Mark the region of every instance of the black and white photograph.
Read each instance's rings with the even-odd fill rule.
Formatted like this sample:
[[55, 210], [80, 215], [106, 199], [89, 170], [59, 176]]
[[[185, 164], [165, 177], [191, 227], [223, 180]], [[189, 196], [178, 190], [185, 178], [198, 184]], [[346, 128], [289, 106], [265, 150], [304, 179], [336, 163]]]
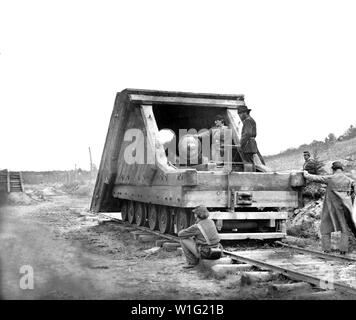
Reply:
[[259, 300], [356, 300], [356, 294], [356, 3], [348, 0], [282, 1], [139, 0], [97, 1], [2, 0], [0, 7], [0, 300], [111, 300], [131, 302], [123, 312], [131, 319], [160, 318], [207, 315], [222, 319], [228, 311], [225, 302]]

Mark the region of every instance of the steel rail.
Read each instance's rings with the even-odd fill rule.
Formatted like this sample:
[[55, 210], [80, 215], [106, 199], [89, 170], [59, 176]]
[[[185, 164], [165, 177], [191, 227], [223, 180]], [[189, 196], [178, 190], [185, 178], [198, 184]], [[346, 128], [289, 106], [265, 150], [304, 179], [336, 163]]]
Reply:
[[346, 285], [320, 278], [314, 276], [299, 272], [275, 265], [258, 260], [241, 256], [235, 253], [224, 250], [223, 252], [234, 260], [238, 260], [238, 261], [250, 264], [264, 269], [271, 270], [284, 275], [290, 278], [295, 280], [308, 282], [315, 285], [322, 289], [326, 289], [322, 286], [332, 285], [334, 289], [344, 293], [345, 292], [349, 293], [356, 296], [356, 288]]
[[[291, 279], [307, 282], [325, 290], [322, 286], [332, 285], [334, 289], [344, 293], [346, 292], [353, 295], [356, 295], [356, 288], [346, 285], [303, 273], [268, 263], [258, 260], [241, 256], [231, 251], [223, 250], [223, 253], [235, 260], [245, 263], [253, 265], [260, 268], [277, 272], [286, 276]], [[125, 226], [134, 228], [175, 242], [179, 242], [179, 238], [175, 236], [163, 234], [158, 231], [154, 231], [146, 227], [139, 226], [126, 222], [103, 213], [98, 213], [101, 215], [112, 220], [116, 221]], [[304, 253], [309, 253], [322, 258], [336, 258], [339, 260], [346, 260], [355, 262], [356, 260], [348, 257], [337, 256], [332, 254], [328, 254], [312, 250], [286, 245], [282, 242], [276, 241], [276, 243], [281, 244]]]
[[314, 250], [303, 248], [297, 246], [289, 245], [279, 241], [275, 241], [275, 243], [280, 245], [286, 247], [293, 249], [302, 253], [310, 253], [314, 255], [324, 259], [327, 258], [332, 258], [337, 260], [342, 261], [356, 262], [356, 259], [354, 259], [350, 257], [339, 255], [328, 253], [326, 253]]

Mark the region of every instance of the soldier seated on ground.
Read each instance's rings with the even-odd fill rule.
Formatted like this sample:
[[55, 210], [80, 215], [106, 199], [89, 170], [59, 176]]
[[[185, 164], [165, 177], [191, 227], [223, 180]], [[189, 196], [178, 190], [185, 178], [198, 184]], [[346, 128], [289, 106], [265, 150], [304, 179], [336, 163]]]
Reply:
[[220, 244], [220, 239], [214, 221], [208, 218], [209, 216], [209, 212], [205, 206], [199, 206], [193, 210], [196, 221], [195, 224], [185, 229], [181, 230], [178, 234], [182, 248], [186, 258], [187, 264], [184, 268], [192, 268], [199, 264], [200, 259], [219, 259], [222, 252], [222, 248]]

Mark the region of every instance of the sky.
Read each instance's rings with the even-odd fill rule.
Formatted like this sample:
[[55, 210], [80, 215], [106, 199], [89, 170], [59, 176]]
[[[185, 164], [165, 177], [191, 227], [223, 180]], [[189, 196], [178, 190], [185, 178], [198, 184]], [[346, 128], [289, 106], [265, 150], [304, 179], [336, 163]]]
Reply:
[[2, 0], [0, 4], [0, 169], [19, 170], [65, 170], [77, 167], [89, 169], [88, 147], [91, 147], [94, 164], [99, 165], [116, 93], [126, 88], [133, 88], [211, 93], [244, 94], [246, 103], [252, 110], [251, 114], [257, 122], [257, 143], [262, 154], [268, 155], [315, 140], [322, 140], [331, 132], [340, 135], [352, 124], [356, 124], [356, 97], [355, 93], [356, 75], [356, 3], [352, 1], [255, 1], [166, 0], [94, 1], [34, 1]]

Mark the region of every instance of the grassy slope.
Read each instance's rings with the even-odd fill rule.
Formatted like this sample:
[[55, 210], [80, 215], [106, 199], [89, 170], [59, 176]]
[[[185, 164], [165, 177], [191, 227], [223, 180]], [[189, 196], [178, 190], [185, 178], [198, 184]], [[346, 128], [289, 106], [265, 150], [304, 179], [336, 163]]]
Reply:
[[[356, 138], [354, 138], [346, 141], [338, 142], [332, 146], [330, 146], [328, 150], [320, 151], [319, 154], [319, 159], [325, 161], [326, 168], [330, 167], [330, 164], [332, 161], [344, 159], [351, 156], [353, 160], [356, 160]], [[275, 170], [297, 170], [302, 168], [304, 163], [303, 154], [302, 154], [304, 150], [296, 150], [296, 151], [265, 157], [266, 163], [268, 166]]]

